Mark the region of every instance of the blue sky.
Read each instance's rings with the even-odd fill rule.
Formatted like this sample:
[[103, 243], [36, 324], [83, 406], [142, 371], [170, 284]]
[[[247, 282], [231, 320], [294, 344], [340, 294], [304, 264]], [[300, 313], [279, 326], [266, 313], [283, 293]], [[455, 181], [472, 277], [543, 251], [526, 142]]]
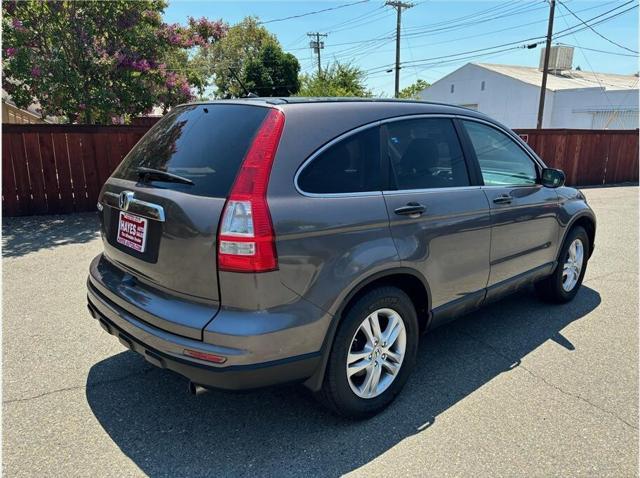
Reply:
[[[166, 22], [185, 23], [188, 16], [220, 18], [232, 25], [248, 15], [258, 16], [277, 37], [284, 49], [298, 56], [303, 71], [312, 72], [317, 66], [306, 32], [328, 33], [322, 55], [323, 66], [333, 60], [350, 61], [368, 72], [367, 85], [378, 95], [393, 96], [394, 72], [385, 72], [395, 60], [395, 11], [380, 1], [371, 0], [352, 5], [356, 0], [334, 1], [232, 1], [212, 2], [181, 0], [171, 0], [164, 16]], [[516, 48], [545, 36], [549, 9], [548, 3], [541, 0], [463, 1], [431, 0], [414, 0], [414, 7], [403, 12], [403, 32], [401, 60], [408, 63], [401, 68], [401, 87], [412, 84], [418, 77], [433, 82], [470, 61], [534, 66], [538, 65], [540, 46], [534, 49]], [[638, 3], [625, 0], [563, 0], [564, 4], [584, 22], [613, 10], [590, 23], [620, 14], [592, 27], [601, 35], [626, 48], [638, 51], [638, 8], [623, 12]], [[557, 41], [575, 46], [574, 67], [601, 72], [631, 74], [638, 71], [638, 56], [605, 40], [588, 28], [580, 32], [568, 34]], [[556, 35], [581, 22], [557, 2], [554, 29]], [[282, 21], [269, 21], [330, 8], [334, 10]]]

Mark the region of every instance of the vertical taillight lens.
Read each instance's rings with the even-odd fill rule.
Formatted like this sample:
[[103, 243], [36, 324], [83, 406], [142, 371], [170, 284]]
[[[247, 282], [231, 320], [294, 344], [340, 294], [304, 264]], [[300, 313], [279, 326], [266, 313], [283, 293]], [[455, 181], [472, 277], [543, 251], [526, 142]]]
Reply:
[[284, 114], [279, 110], [271, 109], [261, 125], [243, 162], [237, 175], [224, 209], [218, 239], [218, 265], [221, 270], [241, 272], [263, 272], [277, 269], [277, 259], [274, 233], [266, 198], [268, 183], [273, 161], [284, 125]]

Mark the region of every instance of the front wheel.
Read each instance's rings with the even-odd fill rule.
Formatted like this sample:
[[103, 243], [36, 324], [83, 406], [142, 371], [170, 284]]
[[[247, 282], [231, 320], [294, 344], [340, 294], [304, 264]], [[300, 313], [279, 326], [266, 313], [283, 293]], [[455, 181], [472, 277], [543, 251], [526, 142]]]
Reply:
[[540, 296], [545, 300], [558, 303], [564, 303], [573, 299], [577, 293], [582, 283], [586, 269], [590, 245], [588, 236], [584, 228], [577, 226], [570, 230], [566, 238], [559, 256], [559, 262], [556, 269], [552, 275], [536, 284], [536, 288]]
[[336, 334], [320, 395], [321, 400], [335, 412], [343, 416], [362, 418], [373, 415], [389, 405], [404, 385], [415, 362], [418, 338], [418, 324], [415, 309], [411, 300], [403, 291], [394, 287], [381, 287], [367, 293], [351, 307], [342, 321]]

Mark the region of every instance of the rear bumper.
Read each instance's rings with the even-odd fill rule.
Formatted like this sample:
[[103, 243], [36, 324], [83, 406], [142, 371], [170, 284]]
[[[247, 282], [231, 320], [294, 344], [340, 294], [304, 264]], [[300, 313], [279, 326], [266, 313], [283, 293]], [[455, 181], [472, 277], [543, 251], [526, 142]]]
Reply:
[[[128, 348], [138, 353], [155, 366], [171, 370], [186, 377], [196, 384], [209, 387], [233, 390], [258, 388], [287, 382], [302, 381], [313, 375], [320, 365], [320, 351], [292, 354], [277, 348], [267, 356], [253, 349], [252, 345], [278, 342], [277, 334], [260, 335], [245, 335], [242, 342], [246, 347], [238, 347], [238, 335], [216, 334], [216, 343], [208, 343], [161, 329], [134, 314], [135, 307], [127, 307], [126, 302], [111, 300], [113, 293], [105, 286], [95, 268], [95, 261], [87, 283], [88, 308], [92, 317], [98, 320], [103, 329], [116, 337]], [[184, 355], [185, 349], [226, 357], [225, 363], [217, 364]], [[224, 323], [225, 310], [220, 310], [214, 321], [220, 320]], [[263, 315], [256, 314], [255, 320], [264, 323], [265, 319]], [[245, 325], [249, 318], [245, 316]], [[231, 315], [229, 321], [236, 317]]]
[[311, 354], [251, 365], [240, 365], [225, 367], [216, 367], [182, 357], [175, 356], [149, 346], [134, 336], [126, 332], [98, 311], [89, 299], [89, 310], [92, 316], [97, 319], [104, 330], [118, 338], [123, 345], [141, 355], [149, 362], [157, 367], [171, 370], [187, 378], [194, 383], [206, 387], [234, 390], [253, 389], [282, 383], [300, 381], [312, 375], [320, 363], [320, 354]]
[[149, 332], [144, 328], [136, 327], [135, 321], [122, 315], [104, 314], [104, 303], [90, 292], [88, 296], [88, 308], [92, 317], [98, 320], [104, 330], [118, 338], [123, 345], [141, 355], [149, 362], [157, 367], [172, 370], [201, 386], [233, 390], [258, 388], [288, 382], [301, 381], [312, 375], [320, 364], [320, 353], [314, 353], [267, 362], [245, 365], [218, 366], [210, 365], [203, 361], [191, 359], [168, 351], [174, 349], [176, 345], [193, 350], [204, 351], [201, 342], [187, 341], [177, 335], [173, 341], [167, 336], [160, 338], [165, 344], [164, 350], [149, 345], [139, 338]]

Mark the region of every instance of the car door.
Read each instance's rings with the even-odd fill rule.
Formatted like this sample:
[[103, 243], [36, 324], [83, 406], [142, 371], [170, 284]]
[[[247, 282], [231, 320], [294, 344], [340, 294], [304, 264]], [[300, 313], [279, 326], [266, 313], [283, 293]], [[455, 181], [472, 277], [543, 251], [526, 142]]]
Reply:
[[489, 289], [511, 279], [526, 279], [528, 274], [543, 273], [552, 266], [557, 252], [559, 236], [558, 207], [558, 196], [554, 189], [544, 187], [540, 183], [540, 166], [515, 138], [493, 125], [469, 119], [461, 121], [472, 147], [483, 181], [483, 189], [491, 209], [491, 271], [488, 285]]
[[490, 214], [488, 201], [477, 181], [470, 173], [453, 120], [447, 117], [415, 117], [411, 119], [394, 119], [383, 124], [383, 142], [386, 146], [388, 165], [388, 188], [383, 193], [389, 217], [392, 236], [403, 264], [419, 270], [428, 282], [435, 322], [477, 306], [483, 299], [489, 273], [490, 229]]

